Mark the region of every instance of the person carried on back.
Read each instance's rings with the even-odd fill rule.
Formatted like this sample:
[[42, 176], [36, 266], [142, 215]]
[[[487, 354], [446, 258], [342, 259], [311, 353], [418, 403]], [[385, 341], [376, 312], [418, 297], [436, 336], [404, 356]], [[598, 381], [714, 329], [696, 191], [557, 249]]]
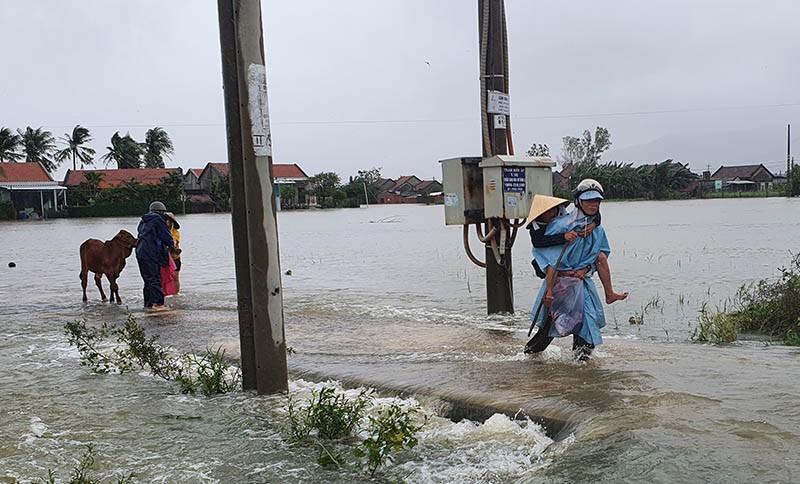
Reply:
[[628, 293], [617, 293], [613, 290], [607, 256], [610, 251], [604, 230], [600, 226], [599, 206], [603, 196], [602, 186], [593, 179], [585, 179], [575, 189], [575, 210], [567, 214], [565, 206], [569, 202], [561, 198], [535, 195], [527, 225], [533, 245], [534, 265], [538, 276], [545, 278], [534, 306], [533, 323], [540, 328], [524, 349], [527, 354], [543, 351], [555, 337], [573, 334], [573, 350], [577, 359], [585, 360], [596, 344], [603, 342], [599, 331], [605, 324], [602, 306], [590, 277], [596, 270], [603, 284], [607, 304], [627, 298]]
[[174, 250], [169, 251], [170, 258], [168, 266], [161, 268], [161, 276], [162, 288], [165, 296], [170, 296], [177, 295], [180, 291], [181, 250], [180, 247], [180, 225], [172, 212], [165, 212], [163, 214], [166, 224], [174, 243]]
[[155, 201], [150, 204], [148, 213], [142, 216], [138, 229], [136, 255], [141, 276], [144, 282], [143, 294], [145, 307], [158, 311], [168, 309], [164, 305], [164, 294], [161, 282], [161, 267], [168, 267], [170, 260], [170, 251], [176, 251], [174, 242], [166, 224], [164, 216], [166, 209], [165, 205], [159, 201]]

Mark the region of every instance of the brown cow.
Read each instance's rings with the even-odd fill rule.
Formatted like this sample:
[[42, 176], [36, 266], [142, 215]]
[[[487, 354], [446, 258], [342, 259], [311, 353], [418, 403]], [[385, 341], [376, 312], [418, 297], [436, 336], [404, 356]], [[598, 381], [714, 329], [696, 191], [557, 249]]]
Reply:
[[105, 274], [110, 283], [111, 301], [116, 297], [117, 305], [122, 302], [118, 292], [117, 280], [126, 263], [126, 258], [130, 256], [138, 241], [133, 235], [124, 230], [120, 230], [116, 236], [109, 241], [103, 242], [97, 239], [89, 239], [80, 245], [81, 269], [80, 276], [83, 292], [83, 303], [87, 302], [86, 288], [87, 284], [87, 273], [90, 271], [94, 273], [94, 279], [102, 297], [103, 302], [107, 301], [106, 295], [103, 290], [101, 283], [102, 274]]

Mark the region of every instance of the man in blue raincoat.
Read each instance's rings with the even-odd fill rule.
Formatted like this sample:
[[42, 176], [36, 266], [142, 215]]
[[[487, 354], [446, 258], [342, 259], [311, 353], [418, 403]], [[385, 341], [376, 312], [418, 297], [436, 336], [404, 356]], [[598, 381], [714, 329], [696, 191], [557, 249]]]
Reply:
[[[582, 279], [583, 304], [581, 325], [570, 332], [573, 336], [573, 349], [574, 357], [579, 360], [586, 360], [596, 345], [602, 344], [600, 329], [606, 325], [601, 299], [591, 277], [596, 271], [599, 258], [604, 264], [610, 252], [610, 247], [602, 226], [588, 230], [599, 211], [600, 202], [603, 198], [601, 185], [594, 180], [588, 179], [581, 182], [575, 192], [576, 209], [569, 213], [561, 215], [547, 225], [546, 235], [565, 233], [572, 230], [586, 234], [565, 245], [541, 248], [534, 251], [534, 256], [538, 265], [543, 268], [552, 267], [556, 269], [558, 277]], [[532, 317], [539, 330], [525, 347], [526, 354], [543, 351], [554, 337], [564, 336], [552, 321], [553, 315], [550, 310], [550, 300], [543, 301], [548, 291], [548, 284], [544, 283], [541, 288], [535, 302]], [[546, 308], [540, 308], [543, 302], [548, 303]]]
[[160, 267], [169, 265], [169, 250], [174, 250], [174, 242], [167, 226], [163, 215], [166, 211], [165, 205], [159, 201], [155, 201], [150, 204], [148, 213], [143, 215], [138, 226], [138, 242], [136, 248], [136, 256], [141, 276], [144, 282], [143, 294], [145, 307], [155, 310], [165, 310], [163, 289], [161, 285]]

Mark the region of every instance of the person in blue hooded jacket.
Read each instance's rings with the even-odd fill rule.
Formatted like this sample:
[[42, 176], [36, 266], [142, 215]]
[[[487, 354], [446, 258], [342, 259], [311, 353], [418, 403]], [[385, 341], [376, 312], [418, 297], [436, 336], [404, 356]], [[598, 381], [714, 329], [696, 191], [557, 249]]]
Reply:
[[[606, 303], [627, 299], [628, 293], [613, 292], [607, 258], [610, 253], [610, 247], [603, 228], [592, 223], [599, 214], [600, 201], [604, 198], [602, 186], [593, 179], [582, 180], [575, 191], [575, 210], [555, 218], [546, 226], [545, 235], [563, 234], [572, 231], [584, 233], [565, 246], [541, 247], [533, 252], [538, 265], [545, 268], [552, 267], [558, 277], [572, 278], [576, 281], [582, 281], [583, 297], [581, 324], [572, 331], [574, 357], [579, 360], [586, 360], [596, 346], [602, 344], [600, 329], [606, 325], [601, 299], [590, 276], [598, 271], [606, 293]], [[563, 336], [553, 323], [550, 311], [538, 311], [543, 302], [548, 309], [553, 302], [551, 281], [542, 286], [534, 304], [533, 322], [541, 330], [526, 344], [525, 353], [534, 353], [544, 350], [553, 338]]]
[[169, 251], [175, 249], [173, 239], [168, 229], [163, 215], [166, 211], [165, 205], [159, 201], [153, 201], [149, 207], [149, 212], [143, 215], [138, 226], [138, 242], [136, 248], [136, 256], [141, 276], [144, 282], [143, 294], [145, 307], [155, 310], [164, 310], [164, 294], [161, 284], [160, 267], [169, 265]]

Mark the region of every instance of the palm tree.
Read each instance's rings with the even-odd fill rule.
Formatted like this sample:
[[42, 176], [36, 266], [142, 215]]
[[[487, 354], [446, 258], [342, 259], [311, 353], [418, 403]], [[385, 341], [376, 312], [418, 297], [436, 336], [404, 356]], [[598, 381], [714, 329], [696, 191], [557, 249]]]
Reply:
[[20, 136], [12, 132], [9, 128], [4, 127], [0, 129], [0, 162], [13, 161], [18, 161], [24, 157], [24, 155], [18, 151], [21, 144], [21, 140]]
[[132, 168], [141, 168], [142, 158], [144, 151], [142, 145], [134, 140], [129, 133], [122, 138], [117, 131], [111, 138], [111, 145], [105, 148], [109, 151], [101, 158], [107, 166], [109, 162], [116, 162], [119, 169]]
[[56, 147], [55, 139], [51, 132], [43, 130], [42, 127], [35, 129], [28, 126], [24, 132], [17, 130], [21, 138], [21, 143], [26, 154], [26, 162], [39, 162], [48, 173], [55, 171], [59, 163], [53, 159], [52, 155]]
[[165, 130], [160, 127], [154, 127], [146, 132], [144, 147], [145, 151], [144, 159], [145, 163], [145, 168], [165, 168], [163, 157], [174, 153], [174, 147], [172, 142]]
[[90, 133], [88, 129], [77, 124], [73, 129], [72, 134], [65, 133], [61, 140], [66, 146], [55, 153], [56, 158], [60, 163], [67, 159], [71, 158], [73, 163], [73, 170], [77, 170], [77, 161], [80, 160], [83, 168], [84, 166], [93, 164], [93, 158], [95, 154], [95, 149], [83, 145], [92, 140]]
[[85, 186], [87, 192], [88, 198], [96, 198], [99, 192], [99, 187], [102, 180], [104, 174], [93, 171], [88, 171], [84, 173], [85, 181], [80, 184]]

